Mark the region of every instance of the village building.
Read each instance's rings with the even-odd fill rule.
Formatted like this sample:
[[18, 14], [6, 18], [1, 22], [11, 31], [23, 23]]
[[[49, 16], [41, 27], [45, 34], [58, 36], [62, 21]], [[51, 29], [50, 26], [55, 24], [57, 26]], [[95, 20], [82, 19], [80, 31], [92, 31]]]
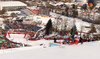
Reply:
[[4, 7], [6, 10], [12, 10], [10, 11], [14, 10], [18, 10], [25, 9], [27, 6], [28, 5], [24, 3], [19, 1], [0, 1], [0, 9], [1, 11]]

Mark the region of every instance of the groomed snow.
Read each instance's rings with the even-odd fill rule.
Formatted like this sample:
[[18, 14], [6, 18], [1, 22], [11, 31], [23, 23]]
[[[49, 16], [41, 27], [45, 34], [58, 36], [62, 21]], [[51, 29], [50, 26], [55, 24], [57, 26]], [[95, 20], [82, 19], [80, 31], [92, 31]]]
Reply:
[[[34, 42], [41, 43], [47, 43], [45, 44], [47, 48], [43, 48], [43, 46], [39, 46], [38, 44], [38, 46], [26, 47], [22, 48], [24, 47], [20, 48], [16, 48], [11, 50], [10, 49], [8, 50], [4, 50], [4, 54], [2, 49], [1, 51], [0, 49], [1, 54], [0, 52], [0, 58], [3, 59], [100, 59], [99, 53], [100, 55], [99, 51], [100, 53], [100, 48], [99, 44], [100, 46], [100, 41], [90, 42], [85, 42], [82, 46], [81, 44], [75, 45], [64, 45], [63, 48], [62, 48], [58, 46], [48, 47], [49, 46], [48, 43], [52, 40], [46, 41], [48, 40], [38, 40], [40, 41], [36, 41]], [[7, 52], [8, 51], [10, 52]]]

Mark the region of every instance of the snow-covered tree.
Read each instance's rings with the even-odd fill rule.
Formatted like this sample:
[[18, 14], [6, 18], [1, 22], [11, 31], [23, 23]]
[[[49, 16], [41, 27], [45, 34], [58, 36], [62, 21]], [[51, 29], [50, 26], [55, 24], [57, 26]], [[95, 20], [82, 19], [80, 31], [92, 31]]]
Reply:
[[91, 31], [90, 29], [89, 33], [95, 33], [96, 31], [96, 27], [95, 29], [94, 24], [91, 24]]
[[48, 35], [50, 34], [50, 30], [52, 29], [52, 20], [50, 19], [46, 25], [46, 30], [45, 34]]
[[1, 12], [1, 14], [5, 14], [6, 10], [4, 7]]
[[[71, 30], [71, 35], [74, 35], [75, 33], [75, 31], [77, 31], [76, 25], [75, 24]], [[74, 30], [74, 31], [73, 32], [73, 30]]]

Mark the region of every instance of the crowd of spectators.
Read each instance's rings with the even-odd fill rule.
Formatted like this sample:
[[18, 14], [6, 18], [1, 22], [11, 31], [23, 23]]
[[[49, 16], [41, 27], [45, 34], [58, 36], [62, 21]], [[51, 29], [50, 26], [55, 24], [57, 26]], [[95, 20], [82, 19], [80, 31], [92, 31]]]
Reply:
[[40, 29], [42, 28], [35, 25], [28, 24], [24, 24], [19, 22], [13, 22], [15, 23], [12, 22], [10, 23], [6, 23], [6, 28], [11, 29], [22, 29], [30, 31], [35, 31], [35, 32], [39, 30]]
[[35, 24], [23, 24], [23, 22], [19, 22], [15, 21], [17, 22], [10, 22], [5, 24], [7, 30], [8, 28], [8, 30], [13, 29], [11, 31], [15, 32], [19, 32], [28, 33], [26, 34], [30, 35], [30, 39], [34, 39], [32, 38], [39, 29], [41, 29], [41, 27], [39, 27]]
[[[96, 41], [100, 40], [100, 36], [99, 38], [95, 36], [91, 36], [88, 34], [84, 35], [86, 34], [82, 35], [84, 36], [80, 36], [80, 40], [79, 40], [81, 44], [81, 41], [84, 42], [89, 42]], [[67, 38], [64, 38], [63, 44], [69, 44], [72, 40], [73, 42], [73, 40], [72, 36], [66, 35]], [[83, 40], [81, 40], [81, 39], [82, 39]]]

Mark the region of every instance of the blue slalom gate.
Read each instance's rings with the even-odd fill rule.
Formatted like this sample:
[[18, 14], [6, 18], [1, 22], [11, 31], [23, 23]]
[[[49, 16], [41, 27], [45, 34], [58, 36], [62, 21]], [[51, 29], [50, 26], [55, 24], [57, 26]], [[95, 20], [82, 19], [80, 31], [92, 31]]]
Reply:
[[59, 44], [53, 43], [49, 43], [49, 47], [56, 46], [61, 46]]

